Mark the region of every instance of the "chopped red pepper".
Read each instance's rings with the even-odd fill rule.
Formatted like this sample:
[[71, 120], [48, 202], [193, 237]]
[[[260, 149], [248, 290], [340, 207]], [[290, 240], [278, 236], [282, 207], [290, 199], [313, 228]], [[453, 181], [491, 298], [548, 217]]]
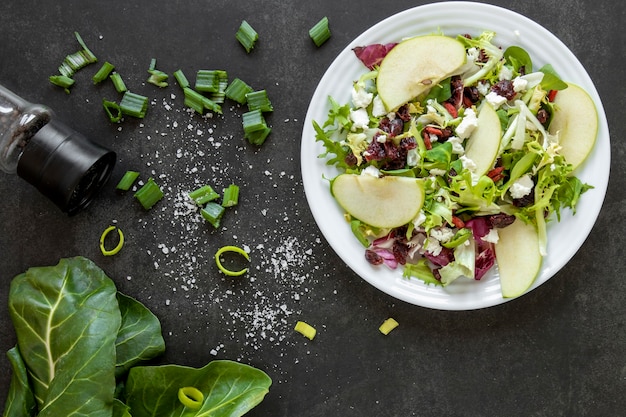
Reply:
[[435, 135], [439, 137], [443, 136], [443, 133], [441, 129], [433, 127], [434, 126], [426, 126], [424, 129], [424, 131], [430, 135], [430, 134]]
[[487, 176], [492, 179], [493, 182], [496, 182], [505, 177], [502, 173], [504, 170], [504, 166], [500, 166], [493, 169], [487, 173]]
[[443, 103], [443, 105], [453, 118], [455, 118], [458, 116], [458, 112], [455, 106], [451, 103], [446, 101], [446, 102]]
[[557, 93], [558, 93], [558, 90], [550, 90], [547, 96], [549, 102], [553, 102], [555, 98]]
[[458, 217], [453, 215], [452, 217], [452, 221], [453, 225], [459, 229], [460, 229], [465, 227], [465, 223]]
[[422, 135], [423, 137], [424, 143], [427, 150], [431, 150], [432, 148], [432, 143], [430, 138], [430, 134], [425, 130], [424, 130]]

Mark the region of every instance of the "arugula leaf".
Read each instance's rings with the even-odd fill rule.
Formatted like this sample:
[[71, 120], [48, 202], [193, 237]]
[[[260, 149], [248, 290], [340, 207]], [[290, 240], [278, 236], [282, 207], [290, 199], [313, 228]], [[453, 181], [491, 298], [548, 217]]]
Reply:
[[56, 266], [31, 268], [13, 279], [10, 286], [9, 310], [16, 332], [19, 350], [31, 376], [32, 387], [41, 417], [50, 416], [84, 415], [110, 417], [115, 385], [115, 339], [121, 320], [114, 283], [95, 264], [84, 258], [61, 259]]
[[[216, 360], [199, 369], [175, 365], [134, 367], [130, 370], [125, 391], [128, 406], [133, 417], [143, 417], [154, 416], [165, 417], [184, 416], [188, 417], [203, 416], [220, 417], [224, 416], [233, 417], [241, 416], [261, 402], [268, 391], [272, 381], [264, 372], [250, 366], [228, 360]], [[200, 408], [196, 410], [186, 409], [178, 399], [178, 390], [183, 387], [193, 387], [204, 393], [204, 400]]]

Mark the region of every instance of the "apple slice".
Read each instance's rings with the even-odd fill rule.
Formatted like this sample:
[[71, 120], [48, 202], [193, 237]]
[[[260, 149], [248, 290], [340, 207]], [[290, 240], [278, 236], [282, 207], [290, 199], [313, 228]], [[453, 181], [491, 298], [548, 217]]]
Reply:
[[341, 174], [334, 179], [331, 184], [331, 192], [341, 207], [353, 217], [374, 227], [387, 228], [399, 227], [413, 220], [418, 214], [424, 202], [424, 191], [422, 183], [414, 178], [405, 177], [387, 176], [379, 178], [369, 175]]
[[377, 87], [379, 95], [386, 107], [390, 111], [395, 109], [429, 90], [442, 80], [452, 75], [466, 63], [466, 53], [464, 45], [453, 38], [441, 35], [426, 35], [411, 38], [403, 41], [396, 45], [385, 57], [381, 63], [377, 79]]
[[476, 167], [475, 174], [480, 176], [485, 174], [493, 167], [499, 151], [502, 133], [501, 124], [497, 113], [489, 103], [486, 102], [480, 107], [477, 119], [477, 126], [468, 139], [465, 146], [465, 156], [475, 162]]
[[507, 298], [513, 298], [521, 295], [529, 289], [539, 273], [542, 262], [542, 258], [539, 247], [539, 239], [535, 226], [516, 219], [511, 225], [498, 230], [499, 239], [495, 247], [495, 253], [499, 271], [502, 297]]
[[598, 131], [598, 116], [596, 107], [592, 99], [584, 89], [574, 84], [568, 83], [568, 88], [561, 90], [556, 94], [554, 102], [556, 109], [549, 127], [549, 133], [555, 135], [558, 131], [561, 148], [561, 153], [567, 162], [573, 165], [574, 170], [587, 158], [594, 146]]

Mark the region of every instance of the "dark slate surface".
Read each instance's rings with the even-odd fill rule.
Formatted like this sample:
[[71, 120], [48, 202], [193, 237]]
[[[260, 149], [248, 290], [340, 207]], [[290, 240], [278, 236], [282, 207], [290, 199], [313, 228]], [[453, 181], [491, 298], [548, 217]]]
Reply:
[[[519, 299], [499, 306], [468, 312], [433, 311], [392, 299], [357, 277], [334, 254], [315, 225], [304, 196], [299, 165], [300, 138], [308, 102], [327, 66], [354, 37], [384, 18], [424, 1], [362, 2], [210, 1], [124, 2], [8, 0], [0, 5], [0, 83], [31, 101], [49, 104], [62, 120], [119, 152], [113, 179], [87, 211], [69, 219], [24, 182], [6, 174], [0, 180], [0, 299], [6, 307], [10, 279], [33, 265], [55, 265], [60, 258], [79, 255], [91, 258], [114, 279], [120, 290], [144, 302], [161, 320], [168, 351], [160, 361], [198, 367], [214, 359], [235, 359], [264, 369], [274, 381], [269, 394], [250, 416], [623, 416], [626, 406], [626, 351], [623, 234], [624, 148], [619, 132], [625, 127], [622, 73], [626, 41], [622, 24], [626, 11], [624, 2], [570, 1], [489, 2], [520, 12], [548, 28], [573, 51], [590, 73], [602, 98], [612, 134], [612, 173], [603, 210], [587, 241], [569, 264], [545, 285]], [[145, 83], [150, 58], [157, 58], [157, 67], [170, 73], [181, 67], [189, 75], [200, 69], [223, 69], [268, 92], [276, 109], [268, 120], [275, 130], [262, 148], [251, 147], [241, 138], [241, 108], [225, 107], [225, 116], [207, 120], [185, 112], [177, 84], [161, 90]], [[146, 120], [112, 125], [104, 118], [99, 101], [117, 96], [110, 85], [93, 86], [89, 80], [96, 67], [80, 72], [70, 96], [46, 82], [65, 55], [78, 49], [72, 33], [77, 30], [100, 58], [114, 63], [132, 90], [152, 97]], [[221, 230], [214, 231], [179, 206], [181, 194], [206, 181], [219, 189], [234, 181], [242, 186], [240, 206], [225, 215]], [[113, 185], [126, 169], [140, 170], [144, 179], [152, 175], [164, 188], [167, 197], [149, 212], [144, 212], [130, 195], [116, 195]], [[251, 273], [244, 278], [228, 279], [217, 273], [212, 257], [217, 248], [229, 243], [251, 248]], [[113, 221], [126, 233], [127, 244], [118, 256], [104, 258], [97, 247], [100, 234]], [[236, 42], [233, 35], [243, 18], [259, 31], [261, 40], [249, 56]], [[307, 30], [323, 16], [329, 16], [333, 37], [318, 50], [308, 38]], [[0, 352], [14, 346], [15, 335], [5, 306], [0, 309]], [[311, 342], [291, 330], [299, 318], [317, 326], [318, 336]], [[3, 405], [10, 379], [9, 361], [0, 359], [0, 397]], [[391, 315], [401, 326], [385, 338], [378, 331], [378, 324]]]

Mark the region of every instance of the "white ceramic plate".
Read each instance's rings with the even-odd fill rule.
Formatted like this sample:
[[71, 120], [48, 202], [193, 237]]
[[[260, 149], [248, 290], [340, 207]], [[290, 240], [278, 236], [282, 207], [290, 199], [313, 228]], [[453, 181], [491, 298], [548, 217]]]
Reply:
[[583, 195], [574, 215], [565, 209], [560, 223], [553, 222], [548, 225], [548, 254], [544, 259], [541, 272], [531, 289], [536, 288], [557, 273], [577, 252], [589, 234], [601, 209], [608, 182], [610, 162], [610, 147], [608, 126], [601, 101], [592, 81], [583, 66], [568, 48], [548, 30], [525, 17], [509, 10], [485, 4], [465, 2], [445, 2], [416, 7], [387, 18], [360, 35], [343, 50], [327, 70], [314, 93], [305, 120], [301, 148], [301, 164], [305, 193], [313, 215], [321, 231], [333, 249], [352, 270], [366, 281], [388, 294], [412, 304], [443, 310], [468, 310], [492, 306], [508, 301], [501, 296], [497, 267], [479, 281], [460, 278], [447, 287], [429, 286], [418, 279], [403, 279], [401, 269], [392, 270], [384, 266], [372, 266], [364, 259], [364, 249], [357, 241], [343, 217], [343, 212], [329, 193], [328, 179], [338, 174], [337, 170], [326, 165], [325, 160], [317, 157], [324, 151], [322, 144], [316, 141], [312, 121], [324, 122], [327, 116], [329, 94], [341, 104], [349, 103], [352, 83], [366, 70], [353, 53], [353, 47], [377, 43], [397, 42], [406, 37], [440, 31], [449, 36], [467, 33], [476, 36], [484, 30], [492, 30], [497, 33], [494, 43], [504, 47], [517, 44], [529, 52], [536, 69], [549, 62], [564, 80], [580, 85], [590, 94], [596, 104], [599, 115], [599, 130], [597, 142], [593, 152], [576, 174], [583, 181], [596, 187]]

